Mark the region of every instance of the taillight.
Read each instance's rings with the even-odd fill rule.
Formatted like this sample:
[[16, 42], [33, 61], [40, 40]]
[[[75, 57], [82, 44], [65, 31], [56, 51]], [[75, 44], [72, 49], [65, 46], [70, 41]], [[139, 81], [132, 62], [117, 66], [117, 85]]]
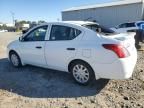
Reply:
[[119, 44], [103, 44], [102, 46], [106, 49], [110, 50], [116, 53], [119, 58], [124, 58], [129, 56], [129, 53], [127, 49], [123, 46]]

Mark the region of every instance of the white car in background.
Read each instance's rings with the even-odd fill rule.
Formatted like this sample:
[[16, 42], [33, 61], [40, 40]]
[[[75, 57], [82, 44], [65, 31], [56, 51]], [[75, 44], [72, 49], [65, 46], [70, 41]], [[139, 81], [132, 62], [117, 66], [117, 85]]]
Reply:
[[123, 23], [119, 25], [114, 28], [110, 28], [113, 30], [118, 33], [131, 32], [135, 32], [135, 31], [140, 29], [144, 29], [144, 21], [136, 21], [138, 22], [133, 22]]
[[131, 77], [137, 60], [137, 50], [136, 52], [134, 37], [135, 33], [115, 34], [113, 31], [100, 26], [99, 24], [93, 22], [77, 21], [70, 21], [66, 22], [55, 22], [39, 25], [30, 30], [22, 36], [18, 40], [14, 41], [8, 45], [7, 49], [8, 55], [10, 61], [14, 67], [18, 67], [23, 66], [27, 64], [38, 66], [46, 68], [54, 69], [71, 73], [74, 79], [80, 84], [86, 85], [95, 79], [103, 78], [110, 79], [125, 79]]
[[8, 30], [0, 30], [0, 32], [8, 32]]

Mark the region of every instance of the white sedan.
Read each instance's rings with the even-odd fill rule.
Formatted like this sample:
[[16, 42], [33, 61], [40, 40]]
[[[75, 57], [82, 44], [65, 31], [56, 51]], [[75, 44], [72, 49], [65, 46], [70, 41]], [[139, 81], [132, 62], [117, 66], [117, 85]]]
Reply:
[[7, 49], [8, 55], [10, 61], [14, 67], [18, 67], [23, 66], [27, 64], [58, 70], [62, 71], [69, 72], [78, 83], [85, 85], [96, 79], [102, 78], [111, 79], [125, 79], [131, 77], [137, 60], [137, 50], [136, 52], [134, 37], [135, 33], [117, 34], [110, 30], [103, 27], [96, 23], [91, 22], [79, 21], [70, 21], [66, 22], [55, 22], [39, 25], [29, 31], [19, 38], [19, 40], [14, 41], [8, 45]]

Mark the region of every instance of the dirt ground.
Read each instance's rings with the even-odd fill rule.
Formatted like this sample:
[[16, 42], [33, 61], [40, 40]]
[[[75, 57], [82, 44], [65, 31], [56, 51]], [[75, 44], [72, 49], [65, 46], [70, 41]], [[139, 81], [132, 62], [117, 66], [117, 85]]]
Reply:
[[81, 86], [74, 82], [68, 73], [65, 73], [57, 71], [30, 66], [26, 66], [18, 69], [13, 67], [12, 66], [7, 59], [6, 52], [6, 47], [9, 42], [15, 39], [18, 39], [18, 35], [21, 33], [0, 33], [0, 108], [144, 108], [144, 56], [144, 52], [138, 52], [138, 61], [133, 75], [131, 79], [125, 80], [107, 80], [101, 79], [88, 86]]

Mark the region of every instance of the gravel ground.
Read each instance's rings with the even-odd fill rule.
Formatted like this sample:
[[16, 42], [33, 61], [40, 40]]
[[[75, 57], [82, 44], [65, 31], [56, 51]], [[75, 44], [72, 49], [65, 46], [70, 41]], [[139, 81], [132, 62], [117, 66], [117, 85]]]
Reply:
[[68, 73], [61, 72], [52, 70], [46, 69], [30, 66], [26, 66], [18, 69], [13, 67], [7, 60], [6, 51], [6, 47], [9, 42], [17, 38], [18, 38], [19, 33], [0, 33], [0, 108], [56, 108], [54, 107], [61, 108], [144, 108], [144, 56], [144, 52], [138, 52], [138, 61], [133, 75], [131, 79], [125, 80], [107, 80], [101, 79], [88, 86], [81, 86], [74, 82]]

